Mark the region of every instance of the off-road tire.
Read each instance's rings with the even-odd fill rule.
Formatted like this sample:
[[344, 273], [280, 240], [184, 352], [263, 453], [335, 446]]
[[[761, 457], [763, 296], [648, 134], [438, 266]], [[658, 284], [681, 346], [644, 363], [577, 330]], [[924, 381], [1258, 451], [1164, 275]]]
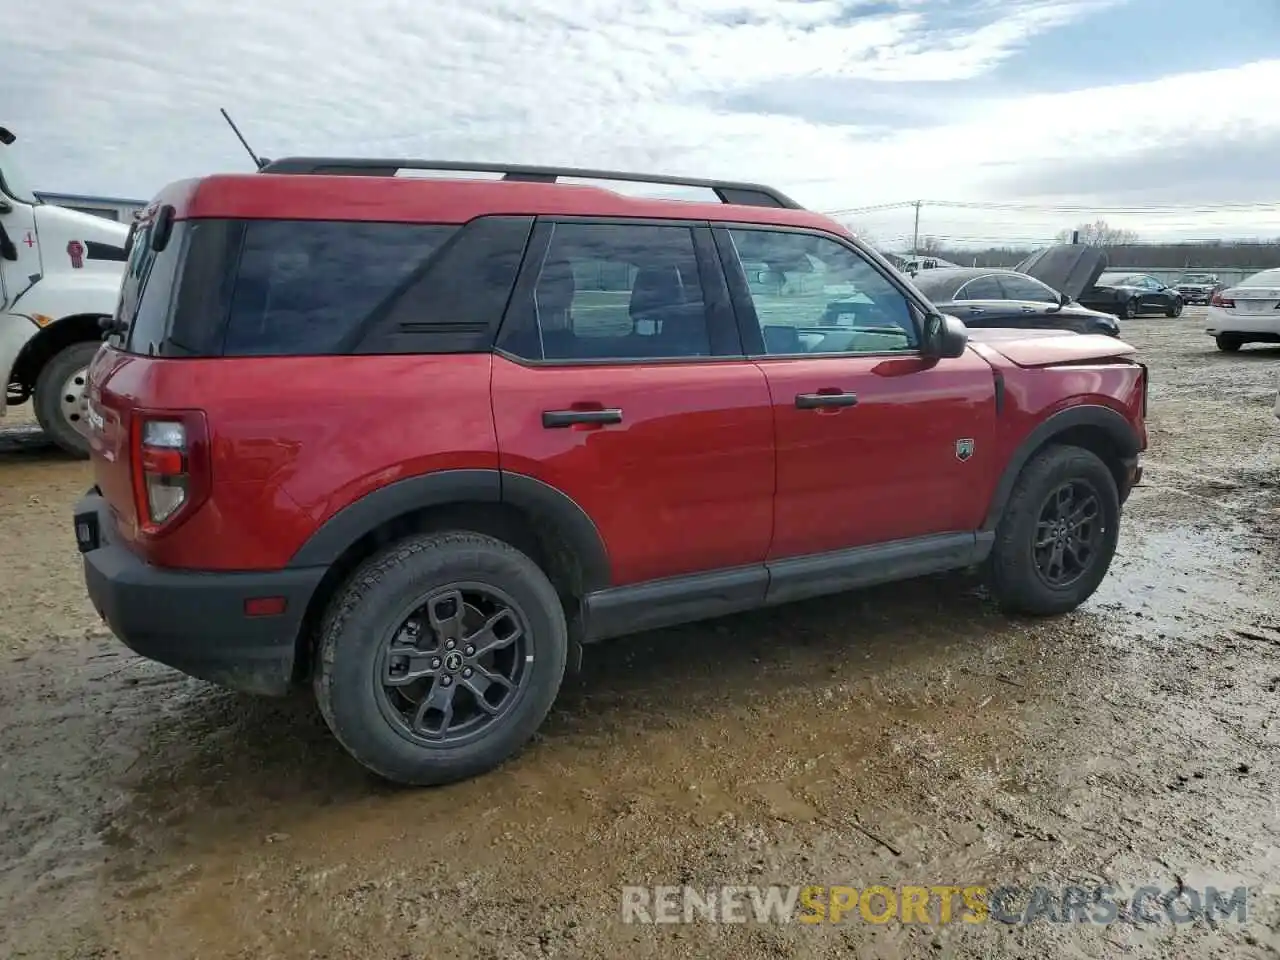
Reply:
[[[321, 627], [312, 685], [320, 711], [337, 740], [362, 765], [380, 777], [403, 785], [420, 786], [442, 784], [472, 777], [491, 770], [518, 752], [532, 737], [554, 703], [564, 675], [568, 646], [568, 633], [563, 608], [556, 591], [542, 570], [525, 554], [497, 539], [469, 532], [448, 532], [410, 537], [391, 546], [359, 566], [331, 601]], [[410, 741], [392, 726], [379, 707], [373, 672], [382, 641], [396, 625], [391, 622], [407, 604], [437, 586], [463, 580], [493, 585], [514, 600], [529, 625], [535, 656], [530, 667], [532, 672], [510, 712], [477, 740], [453, 746], [426, 746]]]
[[[1100, 458], [1086, 449], [1065, 445], [1053, 445], [1032, 456], [1019, 475], [997, 529], [995, 544], [986, 566], [989, 589], [1005, 612], [1037, 616], [1055, 615], [1073, 610], [1091, 596], [1107, 573], [1118, 542], [1120, 512], [1119, 495], [1113, 475]], [[1054, 588], [1041, 577], [1032, 553], [1041, 508], [1048, 495], [1062, 483], [1077, 478], [1084, 480], [1093, 486], [1099, 498], [1104, 527], [1102, 539], [1094, 559], [1079, 580], [1063, 588]]]
[[84, 341], [71, 344], [63, 349], [45, 364], [37, 378], [34, 392], [33, 405], [36, 418], [44, 432], [61, 450], [78, 459], [87, 459], [90, 452], [89, 441], [63, 413], [61, 395], [64, 384], [77, 370], [87, 367], [101, 346], [99, 341]]
[[1215, 337], [1216, 346], [1219, 350], [1225, 352], [1238, 352], [1244, 343], [1239, 338], [1225, 335], [1219, 335]]

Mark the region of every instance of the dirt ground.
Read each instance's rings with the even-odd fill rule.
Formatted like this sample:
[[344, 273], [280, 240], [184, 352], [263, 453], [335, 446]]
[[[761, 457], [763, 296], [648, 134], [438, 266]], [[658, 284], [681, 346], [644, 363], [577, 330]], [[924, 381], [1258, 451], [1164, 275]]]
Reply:
[[[1280, 954], [1280, 804], [1280, 576], [1280, 426], [1271, 413], [1280, 379], [1280, 349], [1216, 353], [1196, 310], [1179, 320], [1151, 319], [1125, 325], [1153, 373], [1147, 479], [1127, 505], [1119, 555], [1100, 592], [1077, 613], [1044, 622], [1006, 619], [963, 577], [933, 578], [620, 641], [592, 651], [531, 747], [496, 773], [445, 789], [400, 791], [370, 780], [339, 750], [308, 700], [262, 701], [233, 695], [132, 657], [103, 630], [84, 597], [68, 508], [89, 483], [88, 467], [58, 458], [33, 433], [0, 439], [0, 540], [6, 581], [0, 603], [0, 956], [54, 958], [446, 958], [1125, 957], [1260, 957]], [[1185, 923], [869, 923], [855, 912], [847, 923], [623, 924], [623, 885], [876, 885], [1155, 886], [1186, 903], [1201, 886], [1248, 887], [1247, 916]]]

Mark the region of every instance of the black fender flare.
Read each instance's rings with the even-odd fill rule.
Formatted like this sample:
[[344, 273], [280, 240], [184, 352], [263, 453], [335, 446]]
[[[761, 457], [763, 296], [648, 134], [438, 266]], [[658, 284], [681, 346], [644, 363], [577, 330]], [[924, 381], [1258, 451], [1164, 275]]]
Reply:
[[981, 529], [985, 532], [994, 531], [1002, 516], [1017, 480], [1023, 469], [1034, 453], [1055, 437], [1073, 428], [1090, 427], [1102, 429], [1124, 458], [1135, 457], [1141, 452], [1141, 441], [1136, 431], [1126, 418], [1112, 408], [1095, 404], [1084, 404], [1071, 407], [1052, 415], [1035, 427], [1016, 449], [1004, 469], [997, 486]]
[[565, 542], [580, 564], [584, 591], [602, 589], [611, 583], [611, 568], [603, 541], [592, 519], [571, 497], [551, 485], [525, 475], [494, 469], [460, 469], [437, 471], [400, 480], [370, 492], [337, 512], [322, 524], [291, 557], [288, 568], [330, 566], [361, 537], [397, 517], [424, 509], [464, 503], [504, 503], [518, 508]]

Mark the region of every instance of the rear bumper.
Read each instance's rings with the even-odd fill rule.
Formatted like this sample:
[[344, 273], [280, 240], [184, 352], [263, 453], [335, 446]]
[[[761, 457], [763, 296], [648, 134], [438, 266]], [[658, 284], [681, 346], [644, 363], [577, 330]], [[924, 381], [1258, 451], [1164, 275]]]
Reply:
[[[76, 537], [82, 553], [86, 589], [97, 611], [120, 640], [140, 656], [168, 665], [189, 675], [244, 692], [267, 695], [284, 695], [292, 686], [300, 632], [306, 608], [326, 569], [308, 568], [242, 573], [169, 570], [148, 565], [123, 544], [112, 542], [114, 528], [108, 505], [100, 495], [91, 491], [74, 508]], [[252, 616], [245, 614], [245, 600], [266, 597], [284, 598], [284, 612], [270, 616]]]
[[1268, 338], [1280, 336], [1280, 311], [1273, 311], [1263, 314], [1230, 314], [1219, 308], [1211, 306], [1206, 317], [1206, 332], [1212, 335], [1231, 334], [1259, 334]]

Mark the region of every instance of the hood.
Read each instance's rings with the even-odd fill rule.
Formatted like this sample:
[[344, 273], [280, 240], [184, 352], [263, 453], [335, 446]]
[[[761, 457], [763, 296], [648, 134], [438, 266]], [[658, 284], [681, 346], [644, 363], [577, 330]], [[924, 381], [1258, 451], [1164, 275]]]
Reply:
[[1015, 271], [1026, 274], [1075, 300], [1095, 284], [1108, 265], [1107, 256], [1101, 249], [1081, 244], [1060, 244], [1037, 251], [1014, 267]]
[[1021, 368], [1044, 367], [1083, 361], [1102, 360], [1136, 354], [1136, 348], [1118, 338], [1101, 334], [1080, 334], [1055, 330], [980, 330], [970, 329], [969, 341], [1000, 354]]

